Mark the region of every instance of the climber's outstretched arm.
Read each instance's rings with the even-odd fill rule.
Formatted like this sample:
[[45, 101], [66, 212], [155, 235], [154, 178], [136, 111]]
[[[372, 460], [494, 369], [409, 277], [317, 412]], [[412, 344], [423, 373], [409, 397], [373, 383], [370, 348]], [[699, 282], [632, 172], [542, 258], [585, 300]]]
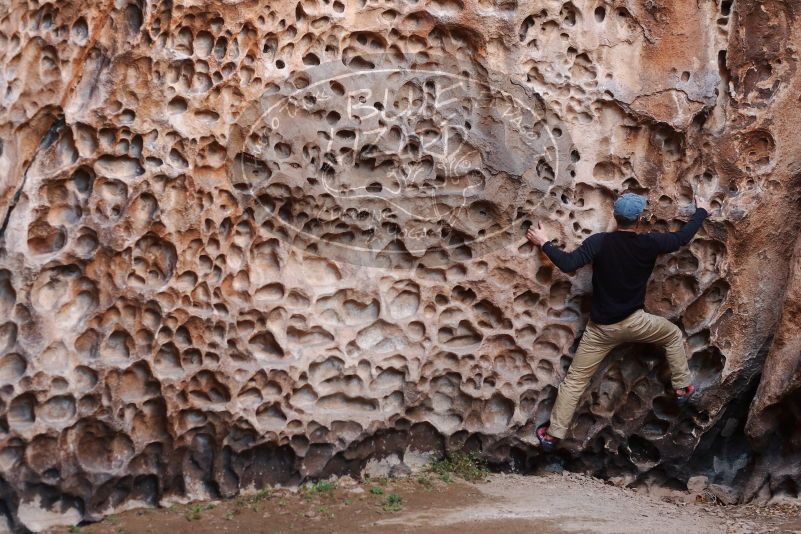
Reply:
[[711, 209], [709, 201], [695, 196], [696, 210], [692, 217], [681, 229], [675, 232], [657, 233], [656, 232], [647, 234], [654, 240], [658, 253], [668, 253], [677, 251], [683, 246], [689, 243], [692, 238], [700, 228], [703, 221], [708, 215]]
[[674, 252], [678, 250], [689, 242], [699, 229], [708, 212], [702, 208], [698, 208], [691, 218], [679, 231], [674, 232], [658, 233], [656, 232], [647, 234], [655, 241], [658, 253], [667, 253]]
[[575, 250], [569, 253], [562, 250], [555, 246], [549, 239], [539, 223], [537, 223], [537, 228], [531, 227], [525, 236], [533, 243], [541, 247], [543, 251], [560, 270], [566, 273], [571, 273], [585, 265], [591, 263], [595, 255], [600, 249], [601, 244], [603, 240], [603, 234], [596, 234], [589, 237]]

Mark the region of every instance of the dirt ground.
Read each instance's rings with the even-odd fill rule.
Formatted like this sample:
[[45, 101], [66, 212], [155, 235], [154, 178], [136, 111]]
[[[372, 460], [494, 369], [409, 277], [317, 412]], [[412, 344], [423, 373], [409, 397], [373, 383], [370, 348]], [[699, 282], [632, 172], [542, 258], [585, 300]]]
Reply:
[[660, 499], [585, 476], [565, 473], [534, 476], [507, 474], [490, 475], [485, 482], [472, 483], [431, 473], [396, 479], [375, 479], [361, 483], [345, 478], [334, 483], [324, 482], [297, 491], [281, 490], [263, 491], [227, 501], [175, 505], [168, 508], [133, 510], [109, 517], [99, 523], [53, 531], [58, 533], [125, 534], [151, 533], [196, 534], [231, 532], [279, 534], [316, 532], [347, 533], [369, 532], [398, 533], [405, 532], [459, 534], [497, 532], [505, 534], [532, 533], [664, 534], [725, 533], [801, 533], [801, 507], [794, 503], [769, 506], [725, 506], [701, 502], [687, 504]]

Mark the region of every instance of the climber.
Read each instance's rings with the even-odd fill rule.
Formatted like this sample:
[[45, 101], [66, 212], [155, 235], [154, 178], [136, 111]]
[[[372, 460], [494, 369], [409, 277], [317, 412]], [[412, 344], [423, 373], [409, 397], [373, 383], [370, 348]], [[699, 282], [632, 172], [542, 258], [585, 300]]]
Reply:
[[590, 318], [566, 376], [560, 385], [551, 414], [551, 419], [537, 428], [537, 435], [544, 450], [551, 451], [564, 438], [581, 396], [607, 353], [617, 345], [628, 342], [653, 343], [665, 349], [672, 376], [672, 385], [678, 404], [685, 404], [694, 393], [681, 330], [665, 318], [647, 313], [643, 310], [647, 284], [658, 255], [677, 251], [691, 240], [710, 211], [710, 201], [695, 196], [696, 210], [689, 221], [678, 231], [665, 233], [640, 233], [641, 216], [647, 199], [633, 193], [625, 193], [614, 202], [615, 231], [598, 233], [590, 236], [573, 252], [565, 252], [555, 246], [539, 223], [527, 230], [526, 237], [543, 251], [562, 272], [571, 273], [589, 263], [593, 264], [592, 286], [593, 294]]

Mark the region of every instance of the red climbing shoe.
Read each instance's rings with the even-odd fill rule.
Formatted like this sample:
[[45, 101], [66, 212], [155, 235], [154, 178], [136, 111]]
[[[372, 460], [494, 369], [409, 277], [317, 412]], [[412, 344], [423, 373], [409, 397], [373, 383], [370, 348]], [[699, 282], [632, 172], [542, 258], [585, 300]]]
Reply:
[[684, 388], [674, 390], [676, 398], [678, 404], [683, 405], [687, 403], [693, 395], [696, 389], [693, 384], [691, 384]]
[[548, 434], [549, 423], [547, 422], [537, 427], [536, 433], [541, 445], [541, 448], [546, 452], [553, 451], [559, 442], [559, 438], [554, 437]]

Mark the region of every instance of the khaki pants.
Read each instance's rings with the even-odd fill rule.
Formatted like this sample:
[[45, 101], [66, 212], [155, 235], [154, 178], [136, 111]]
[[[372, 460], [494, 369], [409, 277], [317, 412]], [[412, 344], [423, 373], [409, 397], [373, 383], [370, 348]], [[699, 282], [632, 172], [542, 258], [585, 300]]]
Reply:
[[601, 325], [589, 322], [564, 381], [559, 385], [557, 397], [552, 412], [548, 434], [558, 438], [564, 438], [582, 395], [605, 356], [616, 346], [628, 342], [652, 343], [664, 348], [672, 375], [672, 386], [677, 389], [690, 385], [691, 379], [681, 330], [667, 319], [639, 310], [617, 324]]

